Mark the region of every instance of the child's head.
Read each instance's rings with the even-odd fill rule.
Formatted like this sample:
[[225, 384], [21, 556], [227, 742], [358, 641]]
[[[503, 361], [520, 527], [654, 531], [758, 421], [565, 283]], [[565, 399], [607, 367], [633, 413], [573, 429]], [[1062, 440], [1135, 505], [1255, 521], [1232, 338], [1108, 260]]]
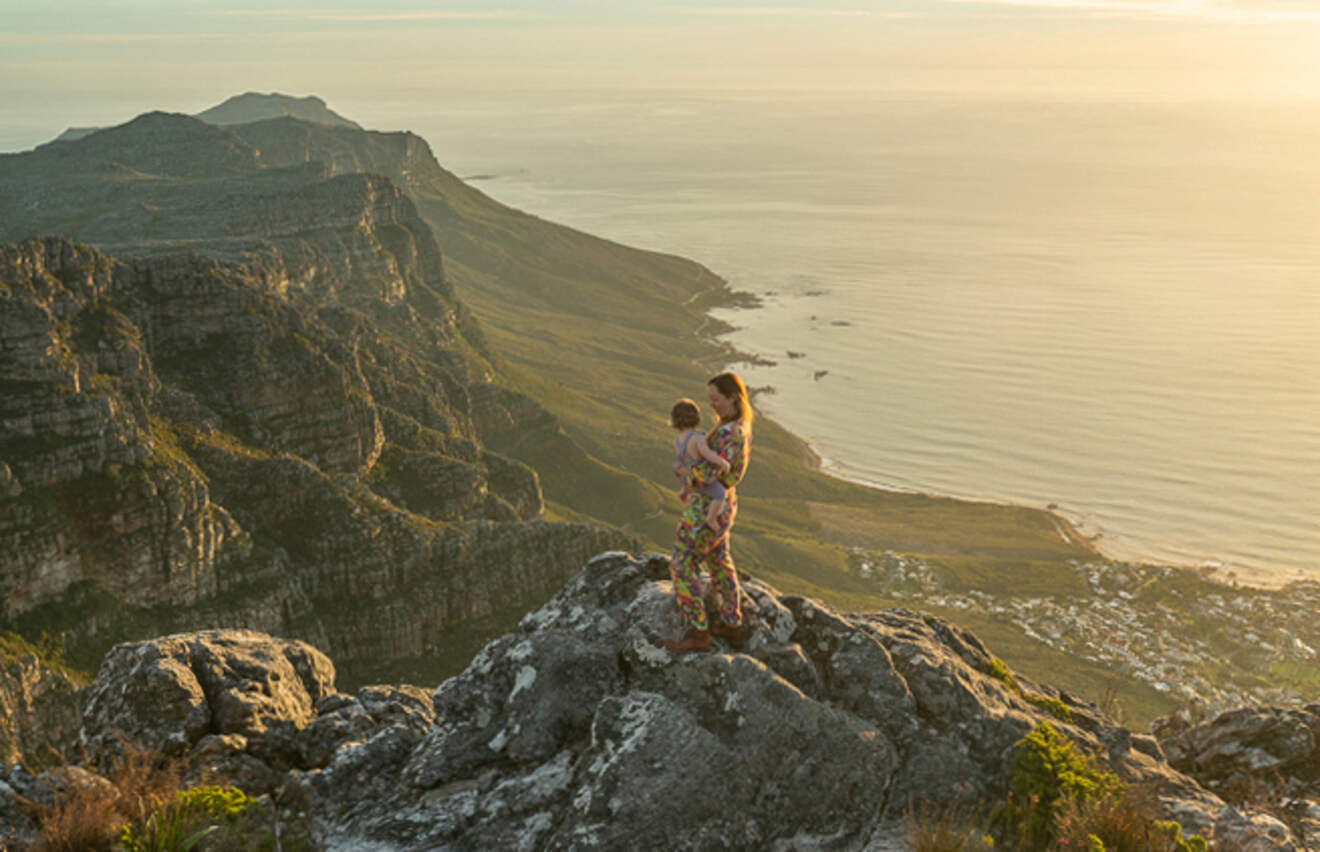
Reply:
[[701, 413], [699, 407], [692, 399], [684, 398], [676, 402], [671, 410], [670, 423], [675, 429], [684, 430], [696, 428], [701, 422]]

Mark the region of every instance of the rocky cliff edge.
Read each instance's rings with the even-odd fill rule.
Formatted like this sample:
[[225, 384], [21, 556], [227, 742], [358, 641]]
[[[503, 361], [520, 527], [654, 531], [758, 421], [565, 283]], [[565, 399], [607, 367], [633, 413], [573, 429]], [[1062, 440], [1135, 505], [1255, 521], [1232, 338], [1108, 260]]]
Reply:
[[[524, 617], [516, 630], [489, 643], [462, 673], [430, 692], [409, 686], [372, 686], [349, 696], [336, 690], [331, 662], [311, 646], [244, 631], [209, 631], [117, 646], [107, 657], [85, 703], [81, 740], [90, 766], [105, 762], [126, 740], [188, 757], [195, 773], [208, 768], [311, 815], [319, 840], [327, 849], [906, 849], [898, 827], [916, 803], [1000, 799], [1007, 784], [1014, 744], [1046, 720], [1125, 779], [1157, 784], [1162, 807], [1188, 831], [1213, 836], [1221, 849], [1299, 849], [1278, 820], [1232, 808], [1167, 763], [1155, 739], [1117, 727], [1090, 705], [1045, 686], [1005, 679], [995, 659], [975, 636], [953, 625], [905, 610], [850, 615], [753, 580], [744, 586], [744, 611], [759, 627], [741, 652], [718, 643], [712, 652], [677, 658], [664, 649], [663, 639], [681, 632], [664, 559], [611, 552], [597, 556], [548, 603]], [[33, 795], [43, 781], [14, 769], [8, 788]]]

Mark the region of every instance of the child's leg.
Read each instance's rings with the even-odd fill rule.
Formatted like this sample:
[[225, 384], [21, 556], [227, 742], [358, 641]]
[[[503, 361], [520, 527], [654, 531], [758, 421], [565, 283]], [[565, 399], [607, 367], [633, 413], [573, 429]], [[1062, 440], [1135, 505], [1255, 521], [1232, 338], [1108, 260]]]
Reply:
[[721, 529], [720, 516], [724, 509], [726, 502], [722, 500], [712, 500], [706, 514], [706, 525], [717, 532]]

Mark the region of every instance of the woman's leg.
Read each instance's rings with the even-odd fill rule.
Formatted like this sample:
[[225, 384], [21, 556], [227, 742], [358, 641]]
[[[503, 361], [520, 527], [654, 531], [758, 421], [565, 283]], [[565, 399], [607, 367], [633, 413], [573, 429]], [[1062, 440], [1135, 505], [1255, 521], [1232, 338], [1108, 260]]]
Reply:
[[676, 532], [674, 548], [671, 557], [671, 574], [676, 602], [684, 620], [691, 629], [703, 631], [708, 629], [706, 614], [701, 592], [701, 570], [706, 551], [715, 535], [705, 524], [706, 501], [696, 497], [685, 510]]
[[726, 535], [708, 552], [706, 559], [712, 583], [718, 597], [721, 618], [726, 625], [736, 628], [742, 624], [740, 587], [729, 547], [729, 539]]
[[720, 523], [725, 533], [716, 540], [712, 537], [711, 547], [704, 556], [708, 567], [711, 581], [718, 598], [721, 620], [729, 626], [738, 627], [742, 622], [740, 603], [740, 588], [730, 549], [730, 536], [737, 509], [737, 497], [731, 497], [721, 514]]

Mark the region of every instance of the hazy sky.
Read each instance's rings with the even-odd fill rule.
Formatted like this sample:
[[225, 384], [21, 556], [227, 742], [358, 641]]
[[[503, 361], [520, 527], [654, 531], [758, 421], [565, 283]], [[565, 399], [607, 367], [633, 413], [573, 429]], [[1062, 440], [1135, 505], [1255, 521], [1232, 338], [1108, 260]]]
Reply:
[[194, 112], [244, 90], [319, 93], [334, 105], [380, 95], [462, 88], [818, 88], [1110, 97], [1320, 98], [1320, 0], [828, 0], [821, 4], [798, 0], [517, 0], [349, 3], [273, 0], [278, 9], [238, 0], [87, 0], [39, 2], [0, 0], [0, 121], [78, 103], [82, 122], [110, 121], [139, 106]]

